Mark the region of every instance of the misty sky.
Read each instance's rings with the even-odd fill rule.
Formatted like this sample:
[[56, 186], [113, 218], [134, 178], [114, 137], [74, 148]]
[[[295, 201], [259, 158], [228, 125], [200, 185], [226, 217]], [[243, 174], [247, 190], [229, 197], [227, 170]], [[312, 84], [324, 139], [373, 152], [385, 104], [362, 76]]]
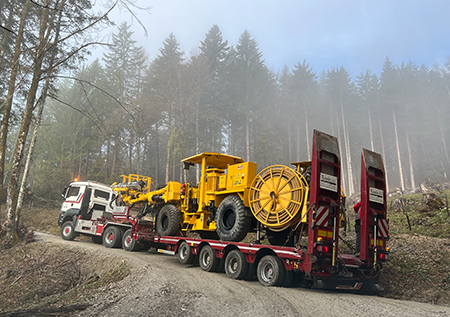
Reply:
[[[224, 40], [228, 40], [229, 44], [235, 46], [244, 30], [248, 30], [253, 38], [257, 41], [267, 65], [272, 71], [277, 72], [285, 65], [292, 69], [296, 62], [306, 60], [318, 75], [324, 70], [337, 66], [344, 66], [353, 78], [369, 68], [375, 73], [379, 73], [387, 55], [396, 64], [411, 61], [419, 65], [424, 64], [431, 67], [436, 63], [443, 64], [450, 56], [450, 0], [380, 0], [374, 1], [356, 0], [352, 1], [340, 0], [245, 0], [214, 1], [210, 0], [136, 0], [139, 6], [151, 6], [151, 14], [136, 11], [148, 31], [148, 36], [135, 20], [123, 10], [115, 9], [110, 17], [118, 24], [125, 21], [133, 24], [134, 38], [147, 52], [151, 61], [157, 56], [164, 40], [170, 33], [174, 33], [183, 51], [188, 55], [198, 47], [212, 25], [217, 24], [222, 32]], [[117, 32], [117, 28], [112, 28], [108, 33]], [[94, 55], [101, 54], [98, 48]]]

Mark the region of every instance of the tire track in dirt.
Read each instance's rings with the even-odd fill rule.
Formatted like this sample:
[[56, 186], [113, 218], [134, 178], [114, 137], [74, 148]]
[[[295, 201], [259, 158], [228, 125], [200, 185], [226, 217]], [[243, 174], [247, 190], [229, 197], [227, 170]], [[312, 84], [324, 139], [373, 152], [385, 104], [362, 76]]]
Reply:
[[93, 299], [89, 299], [90, 307], [78, 314], [78, 316], [117, 316], [121, 315], [144, 316], [154, 315], [161, 316], [219, 316], [223, 317], [250, 316], [360, 316], [364, 315], [385, 316], [450, 316], [450, 308], [446, 307], [407, 301], [394, 300], [375, 296], [365, 296], [345, 293], [293, 288], [265, 288], [256, 281], [245, 281], [229, 279], [224, 273], [206, 273], [197, 266], [185, 266], [180, 264], [176, 257], [159, 254], [154, 251], [144, 252], [127, 252], [121, 249], [108, 249], [90, 242], [76, 241], [64, 241], [59, 237], [38, 233], [38, 240], [45, 243], [55, 243], [74, 248], [80, 248], [86, 252], [90, 252], [101, 261], [102, 257], [114, 256], [129, 263], [132, 267], [131, 274], [123, 280], [102, 290]]

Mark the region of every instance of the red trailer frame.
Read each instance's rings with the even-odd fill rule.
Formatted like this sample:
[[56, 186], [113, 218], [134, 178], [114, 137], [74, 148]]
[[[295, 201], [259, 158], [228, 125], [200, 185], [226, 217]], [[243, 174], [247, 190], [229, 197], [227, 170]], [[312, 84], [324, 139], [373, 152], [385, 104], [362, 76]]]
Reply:
[[302, 283], [315, 288], [352, 290], [356, 291], [379, 292], [384, 289], [378, 281], [381, 265], [387, 258], [386, 241], [388, 237], [386, 215], [386, 192], [383, 163], [380, 154], [363, 149], [362, 153], [361, 184], [362, 219], [361, 224], [361, 254], [360, 258], [349, 254], [339, 254], [339, 218], [341, 202], [341, 174], [338, 142], [336, 138], [318, 131], [314, 131], [310, 194], [308, 214], [308, 243], [306, 249], [269, 245], [262, 245], [258, 240], [253, 243], [242, 243], [182, 237], [154, 236], [154, 245], [161, 248], [160, 252], [178, 256], [181, 263], [189, 264], [194, 263], [196, 256], [201, 267], [206, 271], [217, 271], [224, 267], [225, 273], [232, 278], [243, 279], [253, 278], [255, 272], [260, 282], [266, 286], [290, 285], [295, 280], [293, 272], [298, 274]]

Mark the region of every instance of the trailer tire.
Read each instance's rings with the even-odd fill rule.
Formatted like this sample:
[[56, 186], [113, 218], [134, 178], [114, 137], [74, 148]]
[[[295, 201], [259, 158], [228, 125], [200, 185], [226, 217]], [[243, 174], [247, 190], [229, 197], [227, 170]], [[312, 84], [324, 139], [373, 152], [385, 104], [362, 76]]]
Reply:
[[72, 221], [67, 221], [65, 222], [64, 222], [61, 228], [61, 236], [64, 240], [68, 240], [70, 241], [74, 240], [77, 235], [75, 231], [74, 230], [74, 225]]
[[280, 286], [284, 282], [285, 276], [285, 269], [284, 265], [282, 261], [279, 257], [272, 255], [265, 255], [260, 261], [257, 268], [257, 276], [260, 283], [264, 286], [270, 287], [271, 286]]
[[232, 250], [227, 254], [225, 261], [225, 272], [228, 277], [235, 279], [243, 279], [247, 276], [248, 270], [248, 264], [245, 258], [245, 256], [241, 251], [237, 250]]
[[160, 211], [157, 218], [157, 231], [159, 236], [174, 236], [178, 234], [180, 230], [180, 211], [173, 205], [165, 205]]
[[105, 231], [103, 235], [103, 245], [108, 248], [117, 248], [121, 247], [122, 243], [122, 232], [118, 227], [114, 226], [109, 226]]
[[216, 272], [219, 266], [220, 259], [217, 257], [215, 252], [210, 245], [205, 245], [201, 250], [199, 256], [199, 264], [201, 268], [205, 271], [210, 272]]
[[284, 280], [282, 284], [283, 287], [289, 287], [293, 285], [294, 279], [294, 272], [291, 270], [285, 270], [285, 276]]
[[91, 238], [93, 243], [98, 244], [102, 244], [103, 242], [103, 238], [100, 236], [92, 236]]
[[122, 245], [123, 249], [127, 251], [136, 251], [140, 249], [140, 246], [137, 240], [132, 239], [131, 233], [131, 229], [129, 229], [123, 234]]
[[192, 250], [188, 243], [186, 241], [182, 241], [178, 248], [178, 259], [180, 263], [185, 264], [193, 264], [195, 260], [195, 254], [193, 254]]
[[244, 239], [250, 229], [252, 216], [248, 208], [244, 204], [240, 197], [232, 195], [225, 198], [223, 200], [220, 204], [217, 210], [216, 221], [216, 231], [220, 239], [224, 241], [233, 241], [238, 242]]

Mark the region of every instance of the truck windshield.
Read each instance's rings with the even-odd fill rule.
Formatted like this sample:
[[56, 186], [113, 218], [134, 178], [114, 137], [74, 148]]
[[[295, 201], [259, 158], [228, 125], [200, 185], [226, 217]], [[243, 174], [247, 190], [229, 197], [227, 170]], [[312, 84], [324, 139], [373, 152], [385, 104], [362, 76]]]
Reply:
[[74, 196], [78, 196], [80, 188], [81, 187], [69, 187], [69, 189], [67, 193], [66, 198], [69, 197]]

